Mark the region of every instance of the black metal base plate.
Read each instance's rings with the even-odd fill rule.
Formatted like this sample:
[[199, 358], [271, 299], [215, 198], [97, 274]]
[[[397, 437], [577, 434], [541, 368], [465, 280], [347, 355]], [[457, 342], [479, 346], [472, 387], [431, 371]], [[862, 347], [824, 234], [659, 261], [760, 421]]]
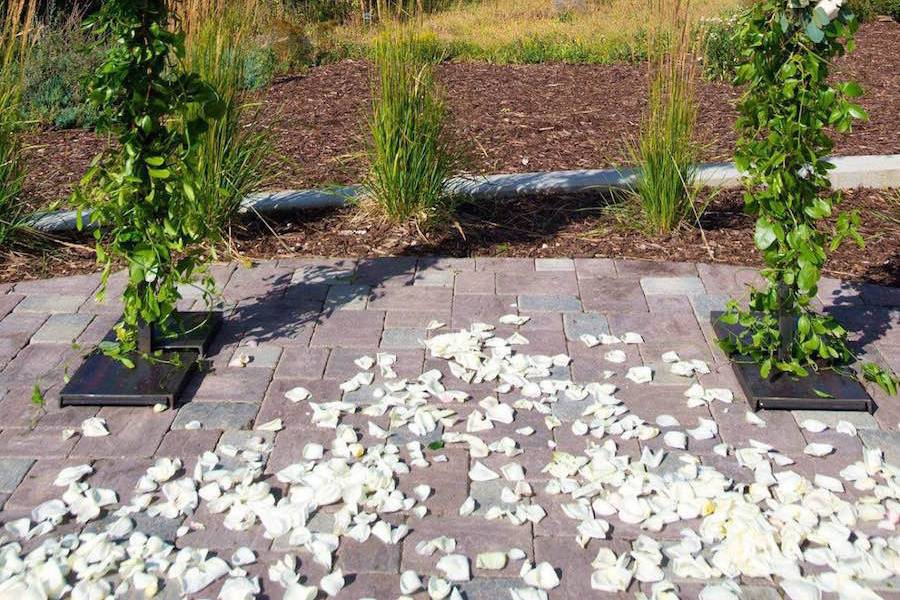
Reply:
[[[747, 397], [752, 409], [865, 411], [873, 414], [877, 407], [862, 385], [856, 380], [842, 376], [830, 370], [811, 373], [808, 377], [799, 378], [784, 374], [767, 379], [762, 379], [759, 374], [759, 367], [747, 357], [732, 357], [733, 368], [743, 391]], [[740, 334], [741, 328], [737, 325], [733, 326], [722, 323], [720, 319], [722, 312], [712, 312], [711, 319], [716, 335], [720, 340]], [[816, 390], [828, 396], [817, 395]]]
[[[79, 368], [60, 393], [60, 406], [85, 405], [98, 406], [150, 406], [161, 403], [174, 407], [176, 399], [182, 391], [198, 361], [199, 356], [195, 351], [166, 352], [160, 357], [164, 362], [151, 362], [137, 358], [134, 369], [129, 369], [117, 361], [99, 353], [90, 355]], [[176, 357], [180, 359], [177, 366], [171, 363]]]
[[180, 351], [194, 351], [202, 357], [207, 355], [211, 342], [223, 323], [223, 316], [221, 312], [198, 312], [186, 311], [176, 313], [169, 325], [169, 330], [185, 332], [176, 337], [168, 338], [164, 337], [159, 327], [154, 327], [154, 349]]

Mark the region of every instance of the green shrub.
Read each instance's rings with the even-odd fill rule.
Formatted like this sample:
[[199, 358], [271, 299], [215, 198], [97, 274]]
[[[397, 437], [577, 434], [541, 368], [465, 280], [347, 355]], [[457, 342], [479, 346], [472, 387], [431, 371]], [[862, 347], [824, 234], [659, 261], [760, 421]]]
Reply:
[[241, 83], [244, 90], [259, 90], [269, 85], [272, 81], [278, 69], [278, 60], [274, 51], [270, 48], [266, 47], [258, 48], [247, 48], [243, 55], [243, 64], [241, 67], [243, 74]]
[[673, 231], [694, 210], [697, 147], [693, 137], [698, 112], [695, 94], [695, 72], [686, 8], [676, 0], [661, 0], [659, 13], [661, 21], [650, 34], [648, 46], [650, 78], [649, 105], [632, 156], [641, 171], [636, 184], [635, 193], [641, 205], [646, 224], [654, 233], [663, 234]]
[[82, 12], [76, 8], [64, 15], [56, 14], [47, 19], [39, 29], [37, 40], [29, 53], [24, 67], [25, 77], [23, 96], [24, 111], [28, 119], [61, 128], [93, 126], [97, 118], [97, 112], [87, 100], [83, 82], [102, 61], [103, 47], [97, 43], [96, 37], [81, 26]]
[[900, 22], [900, 0], [849, 0], [849, 6], [861, 21], [869, 21], [881, 16], [886, 16], [890, 17], [895, 21]]
[[20, 102], [24, 84], [22, 66], [27, 58], [30, 45], [29, 41], [34, 14], [35, 4], [26, 0], [13, 0], [0, 15], [0, 248], [8, 247], [15, 235], [24, 229], [24, 216], [21, 194], [25, 171], [20, 132], [22, 122]]
[[741, 51], [734, 32], [739, 20], [739, 15], [735, 14], [717, 18], [701, 20], [696, 34], [701, 41], [702, 47], [702, 61], [704, 74], [708, 79], [730, 81], [734, 78], [737, 67], [741, 60]]
[[242, 199], [257, 188], [265, 174], [265, 164], [271, 150], [269, 138], [264, 130], [246, 126], [252, 120], [256, 109], [241, 98], [241, 89], [262, 87], [270, 81], [274, 73], [275, 57], [271, 50], [257, 47], [252, 15], [256, 7], [256, 0], [231, 0], [227, 8], [204, 15], [186, 39], [185, 65], [216, 90], [223, 104], [223, 113], [201, 134], [201, 142], [196, 149], [198, 186], [197, 201], [206, 213], [208, 222], [218, 229], [226, 229], [238, 210]]
[[458, 167], [459, 155], [450, 140], [446, 123], [446, 109], [434, 82], [431, 64], [422, 59], [425, 54], [418, 45], [419, 37], [410, 28], [399, 27], [390, 29], [380, 36], [374, 47], [378, 83], [373, 84], [373, 102], [368, 125], [370, 135], [369, 148], [370, 172], [366, 183], [369, 195], [388, 219], [395, 223], [413, 219], [425, 224], [449, 210], [447, 183]]

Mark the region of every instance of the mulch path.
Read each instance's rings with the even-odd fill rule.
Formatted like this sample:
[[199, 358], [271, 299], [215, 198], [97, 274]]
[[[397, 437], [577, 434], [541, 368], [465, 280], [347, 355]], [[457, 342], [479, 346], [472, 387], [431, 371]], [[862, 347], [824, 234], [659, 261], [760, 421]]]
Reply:
[[[629, 162], [628, 144], [636, 132], [645, 101], [645, 67], [640, 65], [575, 65], [553, 64], [503, 66], [478, 63], [441, 64], [437, 73], [448, 98], [455, 134], [468, 152], [468, 170], [479, 173], [611, 167]], [[258, 123], [271, 128], [278, 155], [268, 187], [275, 189], [298, 188], [359, 181], [365, 169], [362, 128], [368, 103], [370, 64], [350, 60], [310, 70], [307, 74], [280, 78], [262, 95]], [[838, 62], [837, 75], [858, 79], [866, 92], [860, 103], [870, 112], [870, 122], [857, 124], [851, 134], [836, 137], [836, 154], [900, 154], [900, 23], [874, 22], [861, 26], [856, 52]], [[66, 197], [94, 155], [106, 145], [104, 139], [85, 131], [46, 131], [32, 136], [26, 197], [36, 207]], [[699, 88], [700, 113], [699, 134], [706, 160], [727, 159], [733, 151], [736, 90], [728, 84], [704, 82]]]
[[[395, 255], [538, 257], [598, 257], [635, 258], [666, 261], [692, 261], [761, 267], [760, 255], [753, 243], [754, 221], [745, 215], [740, 191], [727, 191], [713, 196], [701, 219], [701, 227], [687, 224], [670, 236], [651, 236], [639, 227], [631, 204], [595, 194], [560, 197], [528, 197], [507, 201], [460, 205], [456, 222], [424, 236], [414, 228], [380, 223], [353, 208], [311, 211], [280, 217], [265, 223], [253, 218], [235, 228], [231, 241], [240, 256], [252, 259], [305, 256], [373, 257]], [[900, 191], [859, 190], [846, 193], [841, 208], [860, 211], [862, 219], [861, 231], [868, 245], [863, 250], [848, 242], [830, 256], [824, 273], [833, 277], [900, 287]], [[95, 271], [92, 252], [69, 245], [64, 253], [50, 254], [37, 261], [30, 253], [15, 256], [0, 273], [0, 282], [63, 274]], [[68, 243], [88, 243], [85, 238], [68, 238]]]

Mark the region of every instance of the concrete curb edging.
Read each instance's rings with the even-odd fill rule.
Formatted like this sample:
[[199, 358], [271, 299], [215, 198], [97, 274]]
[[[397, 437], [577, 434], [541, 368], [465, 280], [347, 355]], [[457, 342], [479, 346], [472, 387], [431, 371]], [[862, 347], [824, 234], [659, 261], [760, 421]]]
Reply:
[[[527, 194], [571, 193], [632, 188], [636, 184], [639, 170], [632, 168], [619, 169], [580, 170], [490, 175], [456, 178], [449, 182], [451, 192], [474, 199], [501, 199]], [[326, 189], [292, 190], [251, 194], [242, 201], [241, 213], [253, 211], [266, 214], [301, 210], [342, 207], [360, 195], [363, 189], [360, 184]], [[830, 160], [836, 166], [829, 174], [834, 189], [851, 189], [859, 187], [883, 188], [900, 187], [900, 154], [835, 157]], [[698, 180], [701, 185], [724, 188], [735, 188], [741, 185], [740, 173], [732, 163], [708, 163], [698, 166]], [[59, 211], [35, 216], [29, 225], [48, 234], [76, 230], [76, 211]], [[90, 213], [83, 212], [83, 217], [86, 223]]]

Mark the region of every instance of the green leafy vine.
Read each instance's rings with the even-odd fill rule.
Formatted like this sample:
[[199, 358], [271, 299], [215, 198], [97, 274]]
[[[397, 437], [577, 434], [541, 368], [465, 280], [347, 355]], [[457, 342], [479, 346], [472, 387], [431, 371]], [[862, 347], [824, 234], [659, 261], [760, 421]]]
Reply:
[[202, 205], [195, 201], [201, 181], [196, 172], [196, 149], [210, 122], [221, 117], [224, 106], [215, 90], [197, 75], [180, 68], [184, 53], [184, 35], [167, 30], [171, 17], [165, 0], [107, 0], [89, 23], [99, 37], [114, 40], [103, 61], [91, 77], [90, 98], [101, 114], [98, 128], [117, 137], [119, 147], [96, 158], [74, 197], [77, 207], [90, 210], [99, 262], [104, 265], [101, 298], [112, 269], [120, 261], [126, 263], [127, 281], [123, 294], [123, 320], [116, 327], [117, 340], [99, 346], [105, 353], [132, 367], [140, 327], [150, 324], [168, 328], [180, 296], [178, 286], [200, 278], [207, 297], [213, 293], [213, 281], [204, 267], [214, 255], [214, 246], [220, 234], [207, 220]]
[[[742, 334], [721, 341], [724, 351], [749, 357], [759, 365], [763, 379], [780, 372], [802, 377], [819, 368], [833, 368], [847, 374], [856, 357], [848, 344], [847, 331], [831, 316], [818, 313], [811, 308], [827, 253], [848, 240], [864, 245], [858, 230], [860, 219], [856, 212], [835, 212], [842, 196], [830, 190], [828, 171], [834, 167], [826, 158], [834, 147], [827, 131], [848, 132], [854, 119], [866, 119], [865, 111], [851, 100], [863, 94], [857, 82], [833, 84], [828, 81], [830, 61], [853, 48], [853, 36], [859, 26], [854, 14], [838, 0], [823, 0], [814, 5], [805, 0], [764, 0], [755, 3], [742, 17], [736, 36], [743, 50], [736, 83], [747, 86], [739, 106], [736, 164], [745, 175], [745, 209], [756, 218], [755, 245], [763, 252], [767, 288], [751, 290], [748, 309], [743, 311], [735, 301], [730, 302], [722, 321], [742, 326]], [[898, 377], [872, 363], [863, 366], [863, 375], [894, 395], [897, 391]], [[828, 232], [821, 221], [835, 217], [833, 231]]]

